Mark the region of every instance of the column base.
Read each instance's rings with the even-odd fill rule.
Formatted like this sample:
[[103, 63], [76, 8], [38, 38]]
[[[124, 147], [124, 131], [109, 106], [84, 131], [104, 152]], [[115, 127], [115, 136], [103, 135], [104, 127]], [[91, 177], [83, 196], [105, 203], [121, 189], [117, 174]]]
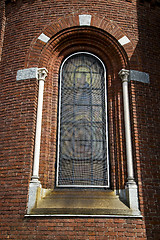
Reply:
[[41, 185], [40, 181], [37, 179], [32, 179], [29, 185], [28, 203], [27, 210], [27, 214], [29, 214], [34, 207], [35, 209], [37, 202], [38, 197], [39, 199], [38, 195], [40, 194], [42, 186]]
[[125, 189], [126, 193], [126, 198], [129, 208], [132, 209], [133, 214], [135, 215], [139, 215], [141, 214], [139, 210], [138, 192], [138, 190], [137, 186], [135, 182], [127, 182]]
[[125, 189], [120, 189], [118, 192], [120, 198], [122, 202], [123, 202], [132, 210], [132, 214], [137, 216], [140, 215], [141, 215], [141, 213], [139, 209], [138, 193], [138, 189], [135, 181], [128, 181], [126, 184]]

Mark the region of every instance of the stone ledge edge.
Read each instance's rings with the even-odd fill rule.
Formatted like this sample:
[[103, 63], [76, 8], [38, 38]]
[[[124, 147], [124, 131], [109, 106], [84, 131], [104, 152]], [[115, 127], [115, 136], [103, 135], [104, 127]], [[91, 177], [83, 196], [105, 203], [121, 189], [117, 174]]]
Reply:
[[52, 215], [54, 214], [38, 215], [26, 214], [25, 217], [82, 217], [93, 218], [91, 217], [96, 218], [94, 217], [99, 218], [99, 217], [104, 218], [143, 218], [143, 216], [141, 215], [86, 215], [76, 214], [78, 215], [74, 214], [56, 214]]

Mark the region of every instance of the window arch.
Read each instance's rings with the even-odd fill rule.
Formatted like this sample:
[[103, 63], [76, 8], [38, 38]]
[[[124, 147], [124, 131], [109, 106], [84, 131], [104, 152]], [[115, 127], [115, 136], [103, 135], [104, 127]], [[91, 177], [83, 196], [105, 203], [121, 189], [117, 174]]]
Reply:
[[[139, 216], [137, 192], [137, 184], [125, 185], [126, 173], [124, 166], [125, 162], [125, 155], [123, 127], [121, 119], [122, 105], [122, 99], [121, 82], [118, 76], [119, 70], [128, 67], [128, 57], [123, 49], [113, 36], [109, 35], [108, 33], [97, 28], [81, 28], [76, 28], [66, 29], [58, 35], [59, 41], [53, 37], [51, 41], [44, 47], [42, 54], [39, 58], [38, 66], [46, 66], [48, 72], [47, 79], [45, 85], [43, 115], [42, 128], [41, 153], [36, 166], [37, 173], [39, 170], [39, 162], [40, 164], [40, 174], [32, 177], [29, 187], [28, 213], [32, 215], [37, 214], [48, 214], [53, 216], [71, 214], [70, 216], [79, 215], [83, 215], [87, 216], [95, 214], [104, 216], [123, 215], [128, 216], [135, 215]], [[59, 107], [58, 144], [56, 143], [57, 121], [57, 113], [58, 95], [60, 95], [59, 106], [60, 107], [62, 98], [60, 93], [61, 89], [58, 93], [58, 81], [59, 69], [61, 78], [60, 84], [62, 84], [63, 68], [68, 59], [82, 53], [88, 56], [92, 56], [101, 66], [103, 70], [103, 86], [105, 86], [103, 94], [103, 103], [102, 108], [104, 115], [102, 123], [105, 128], [105, 132], [103, 129], [103, 144], [106, 153], [106, 161], [102, 168], [106, 171], [99, 171], [103, 177], [103, 183], [100, 185], [91, 183], [94, 179], [87, 183], [83, 181], [75, 183], [73, 174], [71, 179], [69, 183], [65, 182], [67, 179], [64, 174], [71, 172], [72, 168], [67, 164], [63, 172], [60, 167], [61, 137], [64, 132], [61, 126], [63, 113]], [[109, 128], [110, 144], [109, 148], [110, 152], [111, 180], [111, 190], [106, 189], [98, 191], [82, 191], [82, 188], [75, 191], [65, 191], [64, 188], [58, 189], [54, 185], [65, 187], [74, 187], [78, 186], [83, 187], [109, 187], [109, 174], [108, 142], [107, 119], [107, 104], [106, 99], [108, 99], [109, 107], [108, 112], [110, 123]], [[101, 60], [93, 54], [89, 54], [89, 51], [101, 57], [108, 69], [107, 74], [108, 79], [106, 84], [106, 70]], [[87, 168], [85, 165], [76, 172], [74, 167], [74, 173], [85, 172]], [[56, 153], [58, 152], [58, 160], [57, 169], [55, 169]], [[124, 204], [117, 198], [116, 193], [125, 202], [128, 206]], [[96, 167], [95, 175], [99, 177], [98, 172]], [[106, 85], [108, 85], [108, 98], [107, 96]], [[55, 171], [57, 171], [56, 176], [56, 180], [57, 184], [55, 184]], [[73, 51], [78, 52], [69, 56]], [[63, 178], [59, 181], [60, 173]], [[68, 56], [62, 64], [62, 60]], [[41, 133], [41, 129], [38, 129], [38, 133]], [[38, 179], [40, 175], [41, 183]], [[88, 97], [88, 102], [90, 101], [90, 97]], [[78, 153], [82, 153], [80, 149]], [[55, 48], [55, 51], [50, 50]], [[88, 52], [84, 52], [86, 49]], [[84, 146], [87, 148], [90, 146]], [[80, 104], [78, 107], [81, 108]]]
[[57, 154], [57, 164], [56, 185], [59, 187], [109, 187], [109, 166], [108, 143], [107, 105], [106, 69], [102, 61], [96, 56], [87, 52], [77, 52], [66, 58], [62, 63], [60, 71], [59, 94], [58, 135]]

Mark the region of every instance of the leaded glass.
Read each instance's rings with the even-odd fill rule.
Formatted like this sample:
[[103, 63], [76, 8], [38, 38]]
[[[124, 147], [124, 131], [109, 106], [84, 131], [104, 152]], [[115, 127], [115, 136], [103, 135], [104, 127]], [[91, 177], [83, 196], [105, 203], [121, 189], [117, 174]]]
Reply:
[[66, 187], [104, 187], [109, 185], [108, 178], [108, 162], [107, 135], [106, 102], [106, 89], [105, 68], [102, 62], [97, 57], [92, 54], [86, 53], [78, 53], [71, 56], [65, 60], [61, 67], [60, 80], [59, 119], [57, 166], [57, 186]]

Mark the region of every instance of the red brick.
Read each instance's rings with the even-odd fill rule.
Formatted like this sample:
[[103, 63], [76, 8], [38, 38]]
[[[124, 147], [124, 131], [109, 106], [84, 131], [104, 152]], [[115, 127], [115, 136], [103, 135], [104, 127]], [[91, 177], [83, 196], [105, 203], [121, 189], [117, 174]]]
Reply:
[[[0, 197], [1, 216], [0, 225], [0, 239], [52, 239], [61, 240], [82, 239], [86, 240], [91, 239], [159, 239], [158, 231], [159, 221], [158, 190], [159, 164], [159, 139], [160, 125], [159, 104], [160, 100], [159, 87], [159, 16], [159, 8], [158, 3], [153, 4], [136, 1], [119, 0], [111, 1], [96, 1], [92, 0], [88, 1], [51, 0], [41, 1], [7, 1], [1, 0], [0, 5], [0, 45], [1, 107], [0, 116], [1, 120], [0, 137], [0, 144], [1, 148], [0, 159], [1, 164], [0, 169], [1, 184]], [[49, 71], [45, 84], [41, 147], [40, 172], [40, 179], [43, 187], [53, 188], [55, 179], [56, 138], [57, 124], [58, 82], [59, 68], [64, 58], [75, 51], [84, 51], [86, 42], [88, 46], [88, 51], [92, 52], [100, 57], [108, 68], [108, 106], [110, 146], [111, 183], [113, 190], [117, 187], [124, 188], [127, 177], [126, 164], [125, 143], [122, 90], [118, 72], [122, 68], [133, 69], [148, 72], [150, 76], [150, 85], [134, 82], [129, 83], [131, 121], [135, 175], [139, 188], [139, 198], [140, 206], [144, 219], [110, 218], [38, 218], [30, 219], [24, 218], [28, 196], [28, 186], [32, 173], [37, 103], [38, 84], [36, 80], [28, 80], [16, 82], [16, 76], [17, 70], [29, 67], [46, 67]], [[79, 23], [78, 14], [92, 14], [92, 28], [78, 30], [75, 26]], [[126, 35], [132, 42], [121, 47], [116, 41]], [[46, 44], [37, 39], [42, 32], [53, 38]], [[81, 36], [87, 33], [87, 41]]]

